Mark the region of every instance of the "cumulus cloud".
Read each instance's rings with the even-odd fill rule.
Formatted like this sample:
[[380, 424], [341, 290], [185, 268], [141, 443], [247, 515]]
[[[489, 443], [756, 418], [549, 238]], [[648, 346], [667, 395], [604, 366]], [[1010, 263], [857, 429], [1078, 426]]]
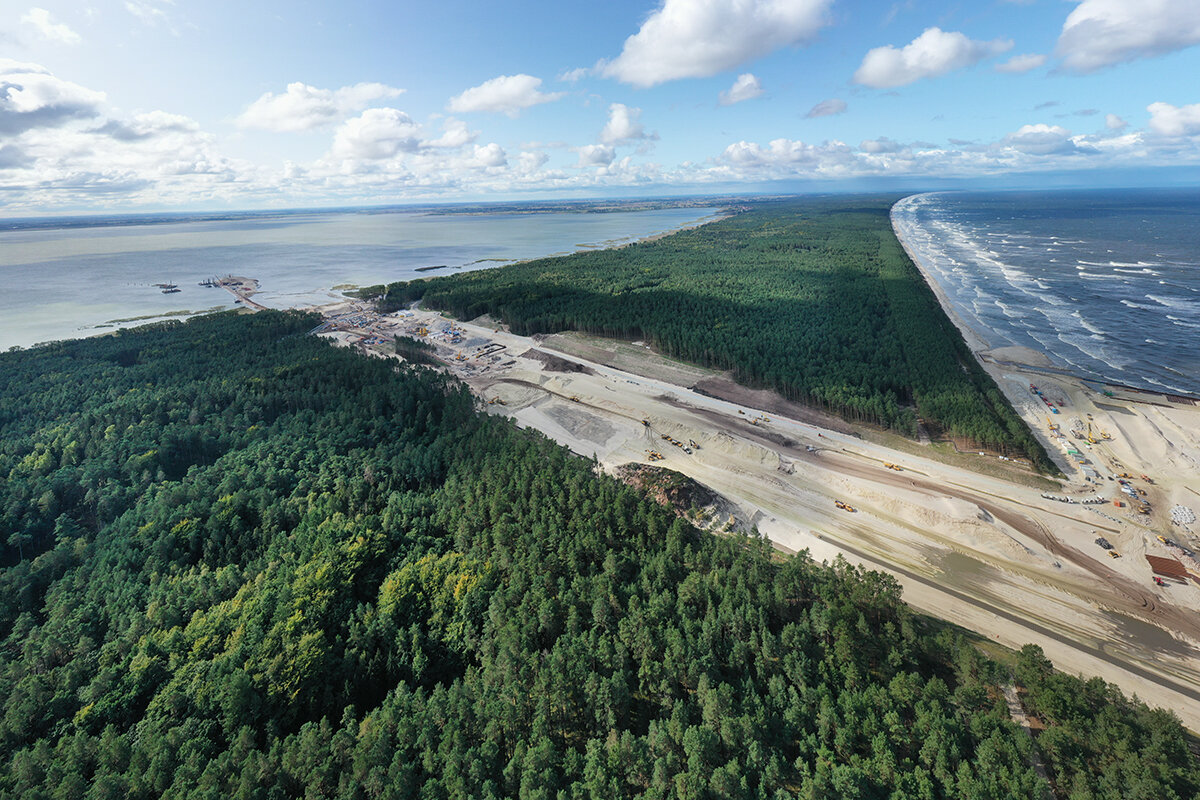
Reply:
[[502, 113], [514, 118], [524, 109], [540, 104], [555, 101], [566, 95], [562, 92], [548, 93], [539, 90], [543, 80], [527, 74], [503, 75], [489, 80], [478, 86], [470, 88], [449, 100], [448, 110], [455, 113], [486, 112]]
[[763, 91], [760, 80], [750, 72], [739, 75], [730, 89], [720, 93], [720, 105], [727, 106], [756, 98], [762, 95]]
[[844, 113], [847, 109], [847, 103], [840, 99], [834, 98], [822, 101], [813, 106], [805, 116], [808, 118], [816, 118]]
[[650, 15], [637, 32], [626, 39], [622, 52], [615, 59], [596, 65], [600, 74], [643, 88], [678, 79], [711, 76], [781, 48], [811, 39], [828, 20], [827, 10], [831, 0], [664, 0], [662, 6]]
[[1047, 56], [1043, 54], [1021, 54], [1013, 57], [1002, 63], [995, 66], [995, 70], [1003, 73], [1018, 74], [1028, 72], [1041, 66], [1046, 62]]
[[1163, 102], [1156, 102], [1149, 105], [1147, 109], [1151, 115], [1149, 126], [1152, 131], [1163, 136], [1172, 137], [1190, 136], [1200, 134], [1200, 103], [1182, 106], [1176, 106]]
[[902, 145], [886, 137], [880, 137], [879, 139], [871, 140], [865, 140], [860, 143], [860, 150], [866, 153], [876, 154], [887, 153], [894, 153], [899, 152], [903, 149]]
[[1128, 123], [1123, 119], [1117, 115], [1110, 113], [1106, 115], [1105, 125], [1108, 130], [1120, 131], [1127, 127]]
[[56, 77], [39, 65], [0, 58], [0, 134], [17, 134], [31, 129], [58, 126], [70, 120], [99, 116], [100, 106], [105, 101], [105, 94]]
[[973, 40], [959, 32], [947, 32], [932, 26], [902, 49], [888, 45], [870, 50], [854, 75], [854, 82], [874, 88], [892, 88], [910, 84], [922, 79], [940, 76], [952, 71], [970, 66], [982, 60], [1007, 51], [1013, 46], [1012, 41], [999, 39], [988, 41]]
[[65, 24], [54, 21], [47, 10], [37, 7], [33, 7], [21, 17], [21, 22], [34, 28], [39, 36], [47, 40], [69, 45], [78, 44], [81, 40], [81, 36]]
[[549, 161], [549, 157], [546, 153], [539, 151], [522, 151], [517, 159], [517, 171], [523, 175], [529, 175], [537, 173]]
[[377, 83], [361, 83], [335, 90], [321, 89], [299, 82], [289, 83], [283, 94], [265, 93], [250, 105], [235, 121], [243, 128], [255, 128], [277, 132], [292, 132], [307, 131], [337, 122], [377, 100], [395, 97], [402, 94], [404, 90]]
[[428, 142], [429, 146], [441, 148], [459, 148], [474, 142], [478, 135], [478, 131], [471, 131], [463, 121], [450, 117], [443, 122], [443, 134], [437, 139]]
[[493, 142], [486, 145], [476, 145], [474, 148], [474, 156], [475, 160], [480, 166], [494, 168], [504, 167], [507, 163], [507, 156], [505, 150], [498, 144]]
[[360, 116], [349, 119], [340, 126], [336, 132], [330, 154], [336, 158], [369, 161], [391, 158], [401, 152], [414, 152], [421, 147], [420, 128], [406, 113], [393, 108], [375, 108], [364, 111]]
[[1003, 140], [1004, 144], [1026, 154], [1043, 156], [1048, 155], [1065, 155], [1077, 152], [1078, 148], [1069, 131], [1059, 126], [1051, 126], [1039, 123], [1024, 125], [1016, 131], [1007, 135]]
[[579, 156], [578, 167], [606, 166], [612, 163], [615, 157], [615, 150], [611, 145], [599, 144], [583, 145], [575, 149]]
[[614, 103], [610, 105], [608, 121], [600, 133], [600, 141], [605, 144], [618, 144], [648, 138], [640, 121], [642, 110], [638, 108], [632, 108], [620, 103]]
[[1200, 43], [1200, 4], [1193, 0], [1082, 0], [1065, 20], [1055, 51], [1062, 58], [1064, 67], [1075, 72], [1088, 73], [1110, 66], [1141, 58], [1157, 56]]

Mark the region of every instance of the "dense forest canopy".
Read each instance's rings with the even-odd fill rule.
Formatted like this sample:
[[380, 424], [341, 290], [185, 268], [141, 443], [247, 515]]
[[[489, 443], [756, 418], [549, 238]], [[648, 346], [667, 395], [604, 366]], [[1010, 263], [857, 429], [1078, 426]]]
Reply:
[[416, 299], [465, 319], [488, 313], [525, 335], [575, 329], [605, 336], [647, 340], [671, 356], [731, 372], [738, 381], [775, 390], [788, 398], [823, 407], [851, 419], [889, 427], [914, 437], [919, 418], [932, 430], [1007, 454], [1028, 457], [1039, 470], [1056, 471], [1043, 449], [974, 357], [895, 237], [888, 218], [893, 197], [822, 197], [755, 202], [737, 216], [652, 242], [368, 289], [383, 296], [380, 308], [390, 311]]
[[[909, 611], [893, 578], [845, 565], [818, 566], [803, 554], [780, 559], [762, 539], [704, 534], [538, 434], [480, 413], [466, 390], [434, 371], [356, 355], [308, 335], [312, 316], [268, 312], [221, 315], [0, 355], [0, 507], [5, 538], [0, 575], [0, 796], [31, 798], [792, 798], [1050, 798], [1051, 790], [1030, 765], [1031, 741], [1011, 723], [998, 687], [1011, 677], [959, 635]], [[1032, 646], [1016, 664], [1029, 704], [1050, 726], [1040, 739], [1060, 798], [1193, 798], [1200, 787], [1200, 772], [1176, 717], [1124, 698], [1112, 686], [1057, 674]]]

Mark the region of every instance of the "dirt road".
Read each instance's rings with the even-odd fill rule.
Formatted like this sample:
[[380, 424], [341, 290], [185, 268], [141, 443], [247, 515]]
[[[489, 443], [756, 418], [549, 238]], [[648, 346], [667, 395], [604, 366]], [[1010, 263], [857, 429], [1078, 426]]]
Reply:
[[[904, 453], [864, 439], [842, 426], [840, 431], [696, 392], [688, 387], [716, 375], [668, 360], [632, 343], [587, 342], [591, 359], [578, 357], [578, 343], [566, 343], [552, 354], [562, 361], [537, 356], [554, 348], [561, 336], [540, 341], [477, 324], [450, 323], [439, 315], [420, 311], [380, 321], [392, 329], [424, 329], [454, 372], [490, 403], [486, 408], [541, 431], [585, 457], [596, 456], [609, 471], [627, 462], [646, 462], [652, 449], [666, 457], [658, 464], [682, 472], [724, 496], [783, 550], [807, 550], [818, 560], [846, 559], [895, 574], [912, 606], [978, 632], [1010, 648], [1037, 642], [1061, 670], [1101, 676], [1151, 703], [1173, 709], [1192, 730], [1200, 729], [1200, 587], [1179, 582], [1156, 588], [1143, 554], [1175, 555], [1155, 537], [1163, 524], [1157, 516], [1142, 520], [1112, 508], [1049, 500], [1011, 465], [988, 462], [995, 476], [950, 463], [927, 447]], [[1152, 472], [1134, 450], [1155, 454], [1168, 445], [1145, 441], [1132, 448], [1118, 437], [1108, 446], [1127, 468]], [[1073, 481], [1055, 495], [1080, 499], [1114, 491], [1116, 483], [1103, 479], [1101, 484]], [[1093, 542], [1102, 533], [1122, 555], [1115, 559]], [[1177, 419], [1171, 424], [1200, 428], [1200, 409], [1194, 418]], [[1165, 475], [1154, 486], [1172, 485]], [[350, 342], [355, 332], [337, 333]], [[835, 500], [856, 509], [844, 512]]]

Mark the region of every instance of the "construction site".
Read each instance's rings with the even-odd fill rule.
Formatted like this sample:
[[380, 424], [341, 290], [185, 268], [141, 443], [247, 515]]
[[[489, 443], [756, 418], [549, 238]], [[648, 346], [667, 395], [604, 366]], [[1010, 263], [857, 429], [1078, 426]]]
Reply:
[[844, 559], [897, 576], [912, 606], [972, 630], [1013, 649], [1033, 641], [1067, 672], [1096, 674], [1154, 703], [1176, 709], [1188, 727], [1200, 731], [1200, 560], [1193, 508], [1200, 504], [1200, 408], [1086, 386], [1082, 381], [1025, 370], [1006, 360], [996, 379], [1060, 463], [1067, 480], [1054, 484], [1011, 460], [915, 442], [864, 428], [735, 384], [722, 374], [662, 357], [642, 342], [617, 342], [570, 333], [541, 337], [516, 336], [487, 318], [464, 323], [416, 308], [383, 316], [358, 303], [325, 308], [326, 321], [314, 332], [377, 356], [395, 357], [395, 335], [427, 342], [444, 368], [470, 385], [485, 409], [543, 433], [615, 474], [629, 464], [654, 464], [688, 476], [722, 497], [734, 527], [766, 535], [782, 552], [808, 551], [816, 560]]

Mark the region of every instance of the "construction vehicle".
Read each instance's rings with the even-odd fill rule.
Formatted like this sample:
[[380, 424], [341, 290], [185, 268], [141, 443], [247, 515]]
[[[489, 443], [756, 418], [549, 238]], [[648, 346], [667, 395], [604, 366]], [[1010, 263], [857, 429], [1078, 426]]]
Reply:
[[651, 450], [646, 451], [648, 457], [650, 461], [655, 461], [664, 460], [665, 456], [663, 456], [660, 452]]
[[573, 395], [568, 398], [573, 402], [581, 402], [579, 397], [577, 395]]
[[1142, 476], [1141, 474], [1141, 479], [1147, 483], [1153, 485], [1154, 483], [1153, 479], [1148, 476], [1144, 474]]
[[488, 401], [489, 405], [499, 404], [500, 405], [506, 405], [505, 401], [499, 396], [495, 396]]
[[886, 462], [883, 465], [887, 468], [898, 472], [902, 472], [903, 468], [895, 464]]
[[693, 439], [689, 439], [688, 442], [690, 447], [694, 449], [700, 449], [700, 446]]
[[1119, 552], [1115, 550], [1108, 550], [1108, 554], [1111, 558], [1116, 559], [1121, 557]]
[[649, 428], [651, 424], [649, 420], [650, 419], [645, 419], [645, 418], [641, 420], [641, 424], [646, 427]]
[[429, 333], [428, 329], [424, 326], [419, 326], [414, 333], [418, 336], [427, 336]]
[[1157, 576], [1153, 576], [1153, 581], [1154, 579], [1155, 584], [1161, 587], [1165, 587], [1166, 585], [1162, 578]]
[[850, 512], [856, 512], [855, 508], [839, 500], [835, 500], [835, 506], [839, 509]]

